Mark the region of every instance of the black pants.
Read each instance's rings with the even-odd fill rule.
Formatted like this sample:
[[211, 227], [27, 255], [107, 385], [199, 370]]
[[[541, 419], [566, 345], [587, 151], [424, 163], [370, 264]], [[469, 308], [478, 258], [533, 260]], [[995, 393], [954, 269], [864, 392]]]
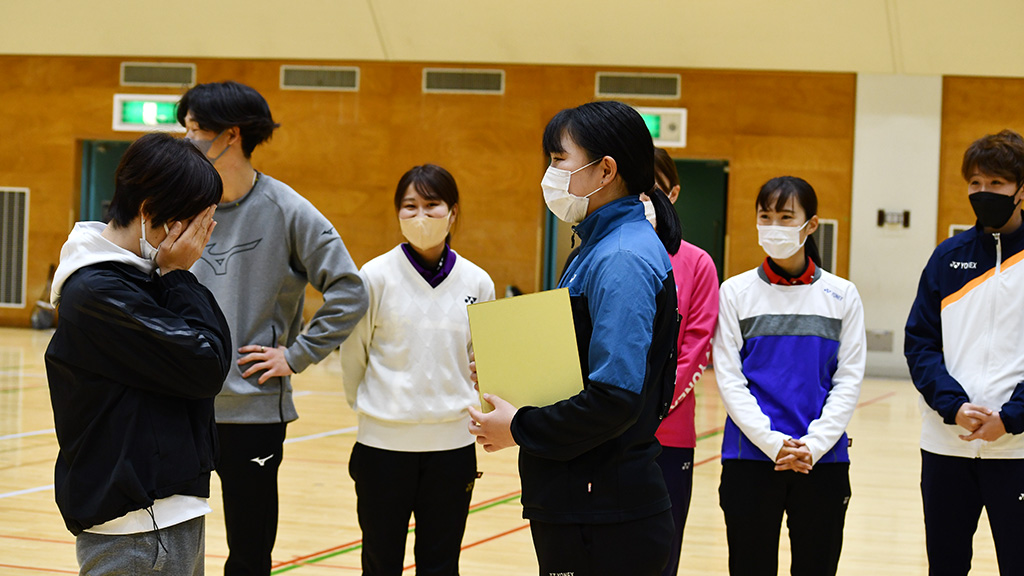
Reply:
[[1024, 459], [979, 459], [939, 455], [922, 450], [922, 469], [921, 482], [930, 576], [962, 576], [968, 574], [971, 566], [973, 537], [977, 527], [982, 507], [986, 509], [994, 541], [1000, 574], [1004, 576], [1024, 574]]
[[269, 575], [271, 566], [271, 553], [275, 542], [278, 518], [278, 498], [277, 475], [282, 458], [286, 427], [285, 423], [271, 424], [217, 424], [221, 454], [217, 472], [221, 480], [229, 555], [225, 563], [224, 572], [226, 576], [254, 576]]
[[370, 576], [396, 576], [402, 574], [410, 514], [415, 516], [415, 539], [414, 552], [417, 576], [457, 576], [461, 545], [476, 475], [476, 453], [474, 444], [458, 449], [432, 452], [400, 452], [379, 449], [356, 443], [349, 462], [350, 475], [355, 482], [358, 518], [363, 537], [362, 552], [362, 574]]
[[795, 576], [826, 576], [836, 574], [841, 551], [845, 518], [851, 493], [848, 463], [816, 464], [808, 475], [789, 471], [775, 472], [773, 462], [746, 460], [725, 460], [723, 464], [719, 495], [726, 522], [730, 573], [734, 576], [776, 576], [778, 572], [778, 553], [782, 516], [786, 514], [792, 553], [791, 574]]
[[660, 576], [667, 561], [673, 532], [672, 520], [670, 510], [650, 517], [628, 522], [611, 524], [555, 524], [536, 521], [531, 521], [531, 532], [538, 559], [541, 576], [568, 574], [575, 576]]
[[683, 534], [692, 493], [693, 466], [694, 448], [663, 447], [662, 451], [656, 460], [660, 467], [669, 493], [672, 505], [672, 517], [675, 530], [668, 562], [663, 572], [663, 576], [675, 576], [678, 571]]

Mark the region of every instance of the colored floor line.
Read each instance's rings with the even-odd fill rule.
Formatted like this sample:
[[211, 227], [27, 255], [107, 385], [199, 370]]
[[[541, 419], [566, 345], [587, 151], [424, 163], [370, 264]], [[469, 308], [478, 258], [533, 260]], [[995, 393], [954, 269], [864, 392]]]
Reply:
[[75, 574], [80, 572], [76, 570], [72, 571], [68, 570], [53, 569], [14, 565], [0, 564], [0, 568], [10, 568], [17, 569], [40, 572], [52, 573]]
[[[315, 553], [278, 564], [271, 572], [272, 575], [279, 574], [307, 565], [315, 564], [334, 557], [361, 549], [362, 545], [361, 539], [328, 550]], [[517, 491], [478, 503], [470, 508], [469, 515], [485, 510], [517, 500], [522, 492]], [[411, 524], [407, 532], [411, 533], [415, 531], [415, 524]], [[480, 542], [465, 546], [463, 549], [480, 543]]]

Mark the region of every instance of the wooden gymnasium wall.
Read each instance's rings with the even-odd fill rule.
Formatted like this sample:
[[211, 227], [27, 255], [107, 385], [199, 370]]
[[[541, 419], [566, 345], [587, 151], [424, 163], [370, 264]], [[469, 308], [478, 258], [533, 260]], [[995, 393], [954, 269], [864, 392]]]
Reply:
[[961, 174], [961, 166], [964, 153], [973, 141], [987, 134], [994, 134], [1006, 128], [1024, 134], [1024, 107], [1020, 106], [1024, 99], [1024, 79], [1012, 78], [944, 77], [943, 82], [941, 144], [937, 243], [948, 238], [950, 224], [971, 225], [975, 224], [975, 217], [967, 197], [966, 183]]
[[[254, 152], [255, 167], [292, 185], [335, 223], [358, 266], [393, 247], [401, 239], [391, 199], [399, 176], [412, 165], [433, 161], [450, 169], [460, 185], [462, 214], [453, 243], [456, 249], [491, 273], [499, 293], [510, 283], [530, 292], [540, 287], [543, 202], [538, 185], [546, 165], [539, 148], [544, 124], [560, 109], [593, 100], [596, 67], [479, 66], [506, 70], [506, 90], [504, 96], [421, 94], [422, 63], [188, 59], [197, 65], [198, 83], [233, 79], [252, 86], [265, 95], [281, 128], [271, 141]], [[756, 241], [753, 201], [760, 185], [771, 177], [789, 173], [807, 178], [819, 193], [821, 217], [840, 220], [838, 273], [847, 274], [855, 95], [854, 74], [782, 73], [650, 69], [641, 72], [669, 72], [682, 74], [682, 97], [677, 100], [634, 100], [634, 105], [687, 107], [689, 111], [688, 147], [669, 151], [676, 157], [724, 159], [730, 162], [727, 271], [730, 276], [755, 266], [763, 257]], [[43, 289], [49, 264], [57, 262], [60, 248], [78, 213], [81, 140], [131, 140], [139, 135], [111, 130], [112, 96], [116, 93], [178, 93], [174, 90], [119, 86], [119, 63], [142, 58], [0, 56], [6, 80], [0, 87], [0, 122], [6, 135], [0, 141], [0, 185], [31, 188], [27, 309], [0, 309], [1, 325], [27, 326], [32, 303]], [[280, 64], [359, 65], [361, 73], [358, 93], [279, 90]], [[319, 303], [314, 294], [307, 309]]]

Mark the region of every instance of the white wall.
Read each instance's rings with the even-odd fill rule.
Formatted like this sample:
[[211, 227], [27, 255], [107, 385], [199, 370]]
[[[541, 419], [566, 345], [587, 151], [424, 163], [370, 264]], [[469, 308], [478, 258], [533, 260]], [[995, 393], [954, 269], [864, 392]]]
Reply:
[[[864, 304], [865, 324], [870, 336], [872, 331], [892, 331], [892, 351], [872, 351], [868, 353], [867, 371], [869, 376], [910, 377], [903, 354], [903, 329], [915, 295], [920, 274], [935, 245], [938, 200], [942, 86], [942, 77], [859, 74], [857, 82], [850, 258], [850, 278], [857, 286]], [[910, 212], [910, 227], [877, 226], [878, 209]]]

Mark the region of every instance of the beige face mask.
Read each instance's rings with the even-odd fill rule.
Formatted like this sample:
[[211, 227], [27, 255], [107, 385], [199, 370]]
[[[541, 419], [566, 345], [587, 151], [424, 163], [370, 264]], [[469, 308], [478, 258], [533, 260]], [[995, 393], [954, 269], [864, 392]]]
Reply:
[[433, 218], [426, 216], [421, 216], [399, 220], [402, 233], [412, 246], [421, 250], [431, 249], [443, 243], [449, 231], [451, 215], [450, 209], [448, 214], [441, 218]]

